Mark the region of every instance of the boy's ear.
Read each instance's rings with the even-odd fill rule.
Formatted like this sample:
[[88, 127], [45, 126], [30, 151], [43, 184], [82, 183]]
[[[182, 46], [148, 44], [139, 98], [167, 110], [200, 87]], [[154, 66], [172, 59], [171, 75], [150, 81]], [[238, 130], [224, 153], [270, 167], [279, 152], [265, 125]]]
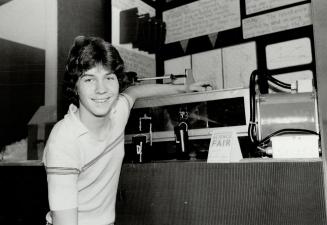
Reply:
[[75, 85], [74, 92], [77, 97], [79, 95], [77, 89], [77, 87]]

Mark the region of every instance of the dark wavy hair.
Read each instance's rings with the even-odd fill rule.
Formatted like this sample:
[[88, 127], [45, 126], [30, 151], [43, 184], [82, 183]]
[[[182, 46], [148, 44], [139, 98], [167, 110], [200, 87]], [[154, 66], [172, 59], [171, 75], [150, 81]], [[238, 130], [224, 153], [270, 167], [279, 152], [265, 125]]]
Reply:
[[79, 98], [76, 91], [76, 84], [80, 76], [86, 71], [98, 65], [102, 65], [103, 67], [116, 75], [119, 83], [120, 91], [122, 91], [124, 77], [124, 63], [119, 53], [116, 48], [109, 43], [98, 37], [93, 37], [79, 36], [76, 37], [72, 46], [69, 53], [65, 69], [63, 85], [64, 96], [68, 102], [79, 106]]

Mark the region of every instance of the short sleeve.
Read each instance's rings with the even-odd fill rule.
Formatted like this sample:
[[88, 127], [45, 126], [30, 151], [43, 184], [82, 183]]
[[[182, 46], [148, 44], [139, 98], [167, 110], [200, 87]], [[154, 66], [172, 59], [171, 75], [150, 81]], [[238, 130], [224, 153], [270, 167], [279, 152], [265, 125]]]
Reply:
[[131, 97], [124, 93], [119, 94], [119, 98], [116, 106], [113, 113], [113, 119], [120, 124], [117, 128], [116, 126], [117, 132], [122, 132], [124, 129], [129, 117], [131, 108], [132, 108], [134, 103]]
[[76, 208], [78, 199], [77, 181], [78, 175], [80, 171], [79, 161], [79, 155], [76, 146], [74, 143], [74, 137], [64, 125], [60, 122], [52, 129], [44, 151], [43, 160], [47, 173], [48, 189], [49, 205], [51, 210], [62, 210]]
[[124, 101], [125, 101], [128, 107], [128, 110], [131, 110], [132, 106], [133, 108], [134, 101], [129, 95], [125, 93], [121, 93], [120, 96], [122, 96], [123, 100]]
[[63, 124], [56, 124], [56, 125], [51, 132], [44, 151], [43, 160], [47, 173], [48, 174], [78, 174], [81, 169], [79, 152], [75, 142], [77, 142], [72, 134], [74, 133], [68, 130], [70, 129], [65, 129]]

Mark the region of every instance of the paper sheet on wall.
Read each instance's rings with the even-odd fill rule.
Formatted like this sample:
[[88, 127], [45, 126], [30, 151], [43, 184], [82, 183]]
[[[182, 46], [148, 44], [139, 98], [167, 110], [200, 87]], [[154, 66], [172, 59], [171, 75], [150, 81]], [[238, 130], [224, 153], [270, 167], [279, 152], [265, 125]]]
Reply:
[[163, 19], [166, 23], [167, 32], [166, 39], [166, 43], [169, 43], [192, 38], [229, 29], [241, 26], [240, 25], [240, 4], [239, 0], [201, 0], [203, 1], [198, 1], [188, 4], [169, 10], [163, 12]]
[[237, 162], [241, 160], [242, 159], [242, 155], [236, 132], [230, 131], [232, 132], [223, 132], [225, 133], [214, 131], [211, 138], [210, 142], [208, 155], [207, 162], [210, 163], [222, 163]]
[[[167, 60], [164, 61], [164, 68], [165, 74], [176, 74], [174, 75], [181, 74], [185, 74], [185, 70], [187, 69], [191, 69], [191, 56], [189, 55], [181, 57], [180, 57]], [[165, 83], [169, 83], [172, 81], [168, 79], [167, 79], [162, 81]]]
[[311, 43], [309, 38], [302, 38], [298, 39], [282, 42], [277, 43], [266, 46], [266, 50], [267, 68], [270, 69], [275, 69], [288, 67], [307, 64], [312, 62], [312, 54]]
[[[136, 72], [139, 78], [144, 77], [155, 77], [156, 75], [156, 68], [155, 59], [151, 57], [146, 56], [135, 51], [132, 51], [123, 47], [115, 46], [119, 52], [125, 64], [125, 70], [128, 71], [132, 71]], [[147, 83], [153, 83], [153, 81], [147, 81]]]
[[243, 30], [243, 36], [245, 39], [258, 36], [272, 33], [287, 30], [309, 25], [312, 24], [311, 17], [311, 7], [310, 3], [305, 4], [277, 11], [261, 15], [248, 18], [242, 20]]
[[299, 2], [306, 1], [304, 0], [263, 0], [245, 0], [246, 12], [247, 15], [254, 13], [271, 9]]
[[257, 68], [257, 62], [256, 47], [255, 42], [251, 42], [243, 44], [227, 47], [222, 49], [223, 61], [223, 67], [224, 87], [225, 89], [236, 88], [240, 88], [249, 87], [249, 82], [251, 73]]
[[192, 70], [194, 79], [196, 82], [201, 81], [209, 81], [209, 82], [213, 88], [214, 89], [218, 89], [218, 90], [223, 88], [222, 67], [222, 62], [221, 49], [215, 49], [217, 50], [213, 50], [195, 54], [192, 55]]

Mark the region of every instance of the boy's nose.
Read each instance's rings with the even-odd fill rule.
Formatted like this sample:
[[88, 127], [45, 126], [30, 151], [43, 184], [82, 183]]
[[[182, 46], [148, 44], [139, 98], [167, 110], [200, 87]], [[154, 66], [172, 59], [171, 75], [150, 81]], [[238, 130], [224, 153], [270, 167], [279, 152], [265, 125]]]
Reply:
[[99, 81], [98, 80], [96, 87], [96, 93], [101, 93], [99, 94], [104, 93], [105, 93], [107, 89], [106, 88], [106, 87], [103, 82]]

